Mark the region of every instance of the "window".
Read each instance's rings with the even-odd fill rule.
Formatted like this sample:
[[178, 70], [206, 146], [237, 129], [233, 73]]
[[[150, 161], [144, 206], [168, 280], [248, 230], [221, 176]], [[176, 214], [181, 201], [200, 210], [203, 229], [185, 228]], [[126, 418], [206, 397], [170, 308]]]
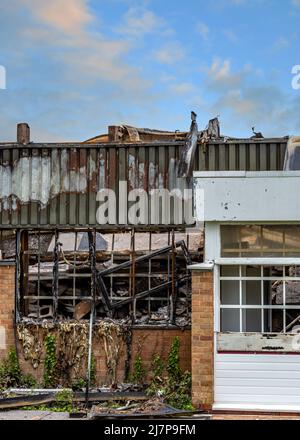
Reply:
[[300, 225], [221, 225], [221, 256], [226, 258], [235, 257], [300, 257]]
[[300, 266], [243, 266], [221, 266], [220, 279], [220, 328], [221, 332], [260, 332], [267, 333], [294, 332], [300, 325]]
[[82, 229], [70, 231], [47, 230], [4, 232], [0, 236], [0, 249], [2, 258], [15, 258], [18, 282], [16, 287], [18, 318], [28, 318], [37, 322], [41, 319], [88, 319], [92, 304], [95, 300], [95, 316], [100, 319], [107, 316], [116, 319], [128, 319], [135, 324], [140, 325], [176, 324], [183, 327], [190, 325], [191, 295], [191, 277], [187, 267], [191, 262], [191, 250], [198, 254], [198, 241], [189, 240], [187, 235], [177, 232], [156, 233], [152, 232], [144, 233], [140, 232], [110, 233]]

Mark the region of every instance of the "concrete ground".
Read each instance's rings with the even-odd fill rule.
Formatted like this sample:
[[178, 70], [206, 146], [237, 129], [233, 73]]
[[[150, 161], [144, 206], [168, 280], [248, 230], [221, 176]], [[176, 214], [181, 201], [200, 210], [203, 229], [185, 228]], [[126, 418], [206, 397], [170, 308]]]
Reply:
[[[210, 414], [196, 415], [189, 417], [182, 417], [182, 419], [191, 420], [189, 419], [204, 420], [300, 420], [300, 414], [291, 414], [287, 415], [281, 414], [256, 414], [218, 413], [219, 414], [213, 413], [215, 414]], [[89, 420], [87, 419], [82, 419], [70, 418], [68, 412], [39, 411], [37, 410], [11, 410], [7, 411], [0, 411], [0, 421], [3, 420]]]
[[11, 410], [7, 411], [0, 411], [0, 420], [73, 420], [69, 418], [69, 413], [67, 412], [40, 411], [40, 410]]

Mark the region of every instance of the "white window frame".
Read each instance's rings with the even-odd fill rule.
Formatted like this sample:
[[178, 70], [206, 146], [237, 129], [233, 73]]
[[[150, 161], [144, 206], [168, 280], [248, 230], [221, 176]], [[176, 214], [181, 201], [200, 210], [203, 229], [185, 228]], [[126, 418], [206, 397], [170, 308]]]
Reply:
[[[230, 224], [227, 222], [209, 222], [205, 224], [205, 261], [213, 261], [215, 265], [214, 267], [215, 313], [215, 318], [214, 322], [215, 332], [221, 332], [221, 308], [235, 309], [234, 308], [240, 309], [240, 334], [242, 331], [242, 323], [241, 314], [243, 309], [261, 309], [262, 316], [261, 323], [261, 332], [264, 333], [264, 318], [263, 314], [265, 309], [278, 309], [283, 311], [283, 327], [284, 333], [286, 326], [286, 309], [295, 310], [299, 309], [300, 316], [300, 305], [285, 305], [285, 281], [292, 280], [300, 281], [300, 277], [280, 277], [280, 281], [284, 281], [283, 301], [283, 305], [273, 305], [267, 306], [263, 305], [263, 297], [262, 304], [257, 306], [243, 305], [240, 297], [240, 305], [221, 305], [221, 301], [220, 297], [221, 291], [221, 281], [225, 278], [220, 276], [220, 267], [223, 265], [232, 265], [240, 267], [239, 272], [241, 275], [241, 266], [253, 265], [254, 266], [261, 266], [261, 275], [263, 275], [263, 266], [300, 266], [300, 258], [293, 258], [285, 257], [277, 258], [270, 257], [266, 258], [262, 257], [255, 257], [251, 258], [247, 257], [231, 258], [221, 257], [221, 225]], [[241, 297], [241, 284], [244, 278], [247, 280], [257, 280], [261, 281], [261, 295], [263, 295], [263, 281], [269, 277], [239, 277], [240, 282], [239, 293]], [[248, 224], [268, 224], [268, 222], [233, 222], [237, 225]], [[295, 222], [280, 222], [279, 224], [295, 224]], [[234, 280], [234, 277], [226, 277], [227, 280]], [[275, 224], [270, 222], [269, 224]]]
[[[247, 267], [244, 265], [238, 265], [239, 271], [239, 276], [219, 276], [219, 291], [221, 295], [221, 281], [239, 281], [239, 304], [221, 304], [221, 299], [219, 294], [219, 320], [221, 323], [221, 310], [226, 309], [237, 309], [240, 311], [239, 318], [239, 333], [244, 333], [243, 326], [243, 315], [242, 311], [252, 309], [261, 311], [261, 333], [268, 333], [264, 328], [264, 310], [280, 310], [283, 314], [283, 328], [281, 333], [286, 334], [286, 310], [299, 310], [299, 316], [300, 314], [300, 305], [286, 305], [286, 281], [295, 281], [300, 282], [300, 276], [296, 277], [286, 275], [285, 270], [285, 266], [283, 266], [284, 272], [283, 276], [278, 277], [274, 276], [264, 276], [263, 271], [265, 266], [260, 266], [260, 276], [242, 276], [242, 267]], [[272, 304], [268, 305], [264, 305], [264, 281], [281, 281], [283, 284], [283, 303], [276, 305]], [[242, 304], [242, 285], [244, 281], [259, 281], [261, 290], [261, 304], [254, 305]], [[274, 333], [271, 328], [270, 333]]]

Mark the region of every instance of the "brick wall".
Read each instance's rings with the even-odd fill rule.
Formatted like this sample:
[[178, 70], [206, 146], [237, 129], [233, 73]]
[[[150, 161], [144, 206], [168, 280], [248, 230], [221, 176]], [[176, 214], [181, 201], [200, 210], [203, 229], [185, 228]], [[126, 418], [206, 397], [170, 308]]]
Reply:
[[[132, 373], [134, 362], [139, 354], [141, 355], [143, 366], [146, 372], [145, 380], [147, 381], [151, 376], [152, 371], [151, 366], [152, 357], [156, 354], [160, 355], [163, 360], [166, 361], [175, 335], [180, 337], [180, 363], [183, 370], [191, 371], [191, 329], [182, 330], [178, 329], [144, 328], [133, 328], [132, 333], [130, 370]], [[107, 369], [105, 349], [104, 344], [94, 337], [93, 351], [96, 367], [96, 379], [97, 385], [108, 385], [110, 381], [110, 377]], [[24, 359], [22, 344], [18, 343], [18, 349], [21, 368], [23, 373], [30, 374], [34, 376], [38, 383], [42, 384], [43, 380], [44, 366], [43, 362], [44, 354], [44, 349], [41, 358], [41, 362], [38, 368], [33, 368], [31, 361]], [[127, 344], [123, 341], [120, 348], [116, 377], [118, 382], [124, 382], [125, 376], [125, 362], [127, 358]], [[86, 371], [86, 363], [84, 363], [77, 377], [85, 377]], [[44, 331], [40, 330], [39, 339], [41, 342], [45, 334]]]
[[[166, 361], [175, 335], [180, 337], [180, 359], [182, 370], [191, 370], [191, 329], [181, 330], [178, 328], [166, 329], [168, 328], [133, 328], [132, 333], [130, 370], [133, 371], [133, 364], [139, 353], [141, 355], [147, 375], [146, 380], [151, 376], [151, 362], [154, 354], [159, 354], [164, 361]], [[0, 266], [0, 359], [6, 357], [10, 348], [15, 346], [14, 327], [15, 285], [15, 265], [3, 265], [3, 262]], [[104, 344], [94, 337], [93, 350], [96, 364], [97, 384], [106, 384], [108, 380], [108, 376]], [[19, 354], [20, 363], [23, 373], [31, 373], [42, 385], [44, 369], [43, 365], [44, 349], [42, 352], [41, 358], [42, 360], [38, 368], [33, 368], [32, 364], [30, 360], [25, 360], [22, 345], [19, 341], [17, 349]], [[125, 373], [125, 362], [127, 358], [127, 346], [125, 342], [121, 343], [119, 359], [117, 370], [117, 378], [119, 382], [123, 382]], [[42, 341], [47, 331], [36, 327], [37, 331], [37, 338], [34, 343], [36, 345], [38, 341]], [[85, 364], [80, 374], [85, 375]]]
[[15, 265], [4, 265], [1, 261], [0, 268], [0, 359], [4, 358], [8, 354], [9, 349], [15, 345], [14, 334], [14, 310], [15, 288]]
[[194, 406], [198, 408], [200, 407], [206, 410], [210, 410], [213, 403], [214, 353], [214, 305], [213, 282], [213, 271], [194, 271], [192, 275], [192, 368], [192, 398]]

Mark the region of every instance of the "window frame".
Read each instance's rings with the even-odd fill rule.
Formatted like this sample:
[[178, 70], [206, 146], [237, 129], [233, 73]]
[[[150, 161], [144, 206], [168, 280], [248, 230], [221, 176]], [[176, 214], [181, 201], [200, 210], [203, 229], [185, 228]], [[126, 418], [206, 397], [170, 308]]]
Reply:
[[[219, 314], [220, 330], [222, 333], [221, 324], [221, 311], [225, 309], [234, 310], [239, 310], [239, 332], [232, 332], [235, 333], [243, 333], [248, 332], [243, 330], [243, 310], [261, 310], [261, 333], [278, 333], [271, 331], [269, 332], [265, 330], [264, 313], [265, 310], [278, 310], [282, 311], [283, 317], [283, 329], [280, 333], [287, 334], [286, 329], [289, 326], [286, 323], [286, 310], [299, 310], [299, 316], [300, 314], [300, 305], [290, 305], [286, 304], [286, 282], [291, 281], [296, 281], [300, 283], [300, 276], [287, 276], [285, 271], [287, 266], [283, 266], [284, 273], [283, 276], [264, 276], [264, 270], [265, 266], [260, 265], [260, 276], [247, 276], [242, 274], [242, 268], [248, 266], [244, 265], [236, 265], [239, 269], [239, 276], [219, 276]], [[275, 305], [273, 304], [268, 305], [264, 304], [264, 294], [265, 296], [264, 285], [264, 281], [281, 281], [283, 284], [283, 299], [282, 304]], [[243, 281], [260, 281], [260, 294], [261, 304], [254, 305], [247, 304], [243, 304]], [[239, 290], [238, 294], [239, 300], [239, 304], [222, 304], [221, 299], [221, 295], [222, 289], [221, 285], [222, 281], [238, 281], [239, 285]]]
[[[221, 257], [221, 226], [225, 225], [234, 224], [237, 226], [244, 225], [299, 225], [299, 222], [282, 222], [278, 223], [266, 222], [250, 222], [210, 222], [205, 225], [206, 236], [205, 257], [205, 261], [214, 261], [215, 265], [215, 274], [214, 278], [215, 282], [215, 332], [221, 332], [221, 309], [240, 309], [239, 322], [239, 332], [228, 332], [231, 333], [247, 333], [242, 331], [243, 325], [241, 315], [244, 309], [261, 309], [261, 331], [252, 333], [269, 333], [286, 334], [286, 310], [298, 310], [300, 316], [300, 306], [292, 305], [286, 305], [285, 284], [286, 281], [296, 280], [300, 282], [300, 277], [288, 277], [286, 276], [278, 278], [284, 283], [283, 305], [264, 305], [262, 300], [262, 305], [242, 305], [240, 297], [240, 304], [236, 305], [221, 305], [221, 283], [224, 279], [231, 280], [239, 280], [239, 298], [241, 295], [241, 284], [244, 279], [249, 280], [260, 280], [262, 286], [267, 277], [221, 277], [221, 266], [229, 265], [234, 266], [239, 266], [239, 276], [241, 273], [241, 267], [250, 265], [257, 266], [261, 266], [261, 274], [264, 266], [300, 266], [300, 258], [294, 257]], [[264, 310], [271, 310], [282, 310], [283, 316], [283, 328], [282, 332], [268, 332], [264, 331]], [[263, 293], [261, 286], [261, 296]]]

